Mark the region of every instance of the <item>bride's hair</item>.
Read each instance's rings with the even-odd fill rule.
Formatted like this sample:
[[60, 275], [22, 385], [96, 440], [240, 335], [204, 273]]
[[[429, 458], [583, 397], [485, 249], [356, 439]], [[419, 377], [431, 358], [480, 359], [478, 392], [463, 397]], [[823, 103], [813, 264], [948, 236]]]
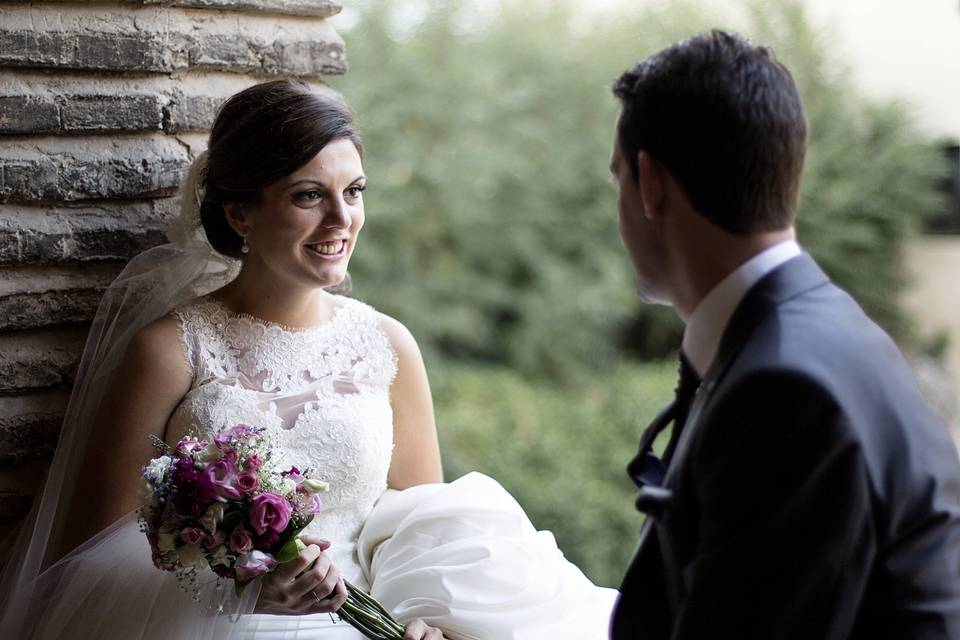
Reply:
[[354, 127], [352, 114], [345, 104], [316, 92], [305, 82], [294, 80], [276, 80], [252, 86], [232, 96], [219, 109], [209, 140], [206, 163], [205, 190], [200, 207], [200, 219], [210, 245], [221, 254], [234, 258], [241, 257], [242, 239], [227, 222], [224, 205], [232, 203], [257, 202], [266, 186], [292, 173], [307, 163], [331, 142], [341, 139], [350, 139], [362, 157], [363, 151], [361, 138]]

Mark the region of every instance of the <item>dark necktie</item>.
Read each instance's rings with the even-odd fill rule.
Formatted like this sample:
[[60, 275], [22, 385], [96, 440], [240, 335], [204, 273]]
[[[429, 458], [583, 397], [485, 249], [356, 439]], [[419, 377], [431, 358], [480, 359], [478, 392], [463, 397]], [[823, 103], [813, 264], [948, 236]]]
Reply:
[[[628, 466], [628, 474], [641, 490], [641, 494], [637, 501], [637, 508], [646, 513], [653, 507], [646, 504], [647, 498], [659, 496], [666, 471], [666, 467], [673, 455], [679, 438], [693, 403], [700, 381], [694, 370], [682, 352], [679, 352], [679, 376], [674, 399], [651, 423], [642, 435], [638, 454]], [[662, 459], [658, 458], [651, 449], [657, 436], [669, 425], [673, 425], [672, 433]]]
[[668, 464], [672, 458], [679, 438], [684, 427], [698, 389], [701, 382], [694, 369], [684, 354], [679, 352], [679, 369], [678, 382], [675, 392], [675, 412], [671, 436], [663, 455], [664, 464]]

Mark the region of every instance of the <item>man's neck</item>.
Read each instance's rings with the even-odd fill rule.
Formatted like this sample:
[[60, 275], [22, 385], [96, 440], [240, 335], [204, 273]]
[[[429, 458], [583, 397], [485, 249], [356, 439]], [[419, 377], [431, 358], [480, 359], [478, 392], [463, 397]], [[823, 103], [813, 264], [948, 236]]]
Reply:
[[784, 230], [752, 234], [747, 236], [736, 236], [722, 232], [713, 233], [711, 238], [703, 238], [689, 244], [684, 251], [679, 254], [672, 303], [679, 316], [685, 323], [704, 297], [721, 281], [753, 257], [771, 247], [786, 241], [795, 239], [795, 233], [792, 227]]

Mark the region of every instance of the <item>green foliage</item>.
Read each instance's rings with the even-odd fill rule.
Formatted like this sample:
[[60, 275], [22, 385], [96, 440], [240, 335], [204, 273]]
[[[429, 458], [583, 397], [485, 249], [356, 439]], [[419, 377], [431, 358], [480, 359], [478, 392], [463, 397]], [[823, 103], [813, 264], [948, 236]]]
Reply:
[[451, 365], [434, 368], [432, 373], [446, 477], [451, 480], [476, 469], [498, 480], [522, 504], [536, 527], [553, 531], [563, 552], [598, 584], [618, 586], [633, 550], [641, 518], [632, 505], [637, 489], [626, 476], [625, 466], [635, 453], [640, 432], [671, 396], [677, 370], [673, 362], [616, 366], [584, 382], [575, 392], [540, 380], [532, 380], [512, 370]]
[[875, 105], [856, 95], [839, 62], [830, 58], [829, 41], [819, 38], [796, 0], [753, 3], [740, 25], [708, 15], [693, 2], [636, 8], [625, 4], [613, 20], [577, 14], [571, 2], [504, 3], [500, 10], [484, 12], [467, 0], [423, 3], [423, 14], [410, 16], [410, 3], [372, 0], [361, 7], [359, 24], [345, 32], [351, 60], [351, 73], [335, 82], [357, 111], [367, 144], [369, 224], [353, 264], [357, 294], [404, 320], [427, 349], [447, 357], [507, 365], [533, 374], [565, 374], [606, 364], [626, 342], [642, 355], [666, 353], [675, 347], [680, 326], [672, 314], [640, 306], [633, 294], [631, 271], [617, 233], [615, 192], [607, 168], [617, 105], [608, 88], [614, 77], [649, 53], [677, 39], [715, 25], [732, 27], [773, 46], [795, 75], [809, 114], [811, 138], [798, 224], [800, 239], [832, 276], [898, 337], [906, 334], [895, 293], [901, 283], [900, 247], [906, 234], [937, 204], [933, 183], [944, 167], [937, 153], [911, 130], [905, 111], [894, 105]]

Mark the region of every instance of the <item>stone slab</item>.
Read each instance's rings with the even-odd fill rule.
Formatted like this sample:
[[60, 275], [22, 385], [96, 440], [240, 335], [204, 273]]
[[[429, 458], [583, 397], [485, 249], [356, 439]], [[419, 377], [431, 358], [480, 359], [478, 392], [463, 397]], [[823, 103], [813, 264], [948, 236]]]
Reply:
[[114, 7], [92, 4], [61, 7], [39, 4], [0, 4], [0, 66], [133, 72], [170, 73], [190, 69], [215, 69], [236, 73], [315, 76], [344, 73], [347, 68], [344, 41], [323, 18], [293, 16], [250, 14], [239, 15], [229, 11], [202, 11], [166, 6], [138, 6], [119, 11]]
[[103, 291], [123, 267], [122, 263], [67, 266], [25, 267], [0, 269], [0, 330], [23, 330], [43, 327], [83, 325], [93, 319]]
[[79, 328], [46, 331], [10, 332], [0, 335], [0, 392], [24, 391], [71, 384], [78, 366], [88, 330]]
[[49, 459], [54, 451], [69, 396], [68, 390], [54, 390], [13, 397], [0, 397], [0, 465], [9, 465], [37, 459]]
[[0, 141], [0, 203], [33, 202], [67, 202], [88, 199], [125, 199], [171, 195], [175, 192], [190, 161], [189, 151], [175, 139], [160, 133], [147, 137], [42, 138], [30, 141]]
[[[258, 82], [257, 78], [213, 70], [193, 70], [173, 77], [165, 76], [134, 78], [81, 74], [55, 75], [27, 69], [0, 69], [0, 134], [51, 134], [102, 133], [163, 130], [170, 133], [208, 130], [212, 127], [218, 107], [230, 96]], [[316, 91], [336, 99], [343, 97], [325, 84], [317, 81], [309, 83]]]
[[144, 250], [167, 241], [163, 232], [166, 222], [175, 215], [177, 204], [175, 198], [163, 198], [150, 201], [114, 203], [101, 203], [77, 207], [36, 207], [0, 205], [0, 265], [47, 264], [125, 260]]
[[[156, 6], [240, 12], [276, 14], [324, 18], [336, 15], [342, 10], [342, 5], [331, 0], [119, 0], [117, 4], [140, 6]], [[82, 5], [111, 4], [105, 0], [36, 0], [31, 3], [35, 5], [50, 4], [78, 4]], [[11, 0], [0, 0], [0, 4], [22, 4], [22, 2]]]

